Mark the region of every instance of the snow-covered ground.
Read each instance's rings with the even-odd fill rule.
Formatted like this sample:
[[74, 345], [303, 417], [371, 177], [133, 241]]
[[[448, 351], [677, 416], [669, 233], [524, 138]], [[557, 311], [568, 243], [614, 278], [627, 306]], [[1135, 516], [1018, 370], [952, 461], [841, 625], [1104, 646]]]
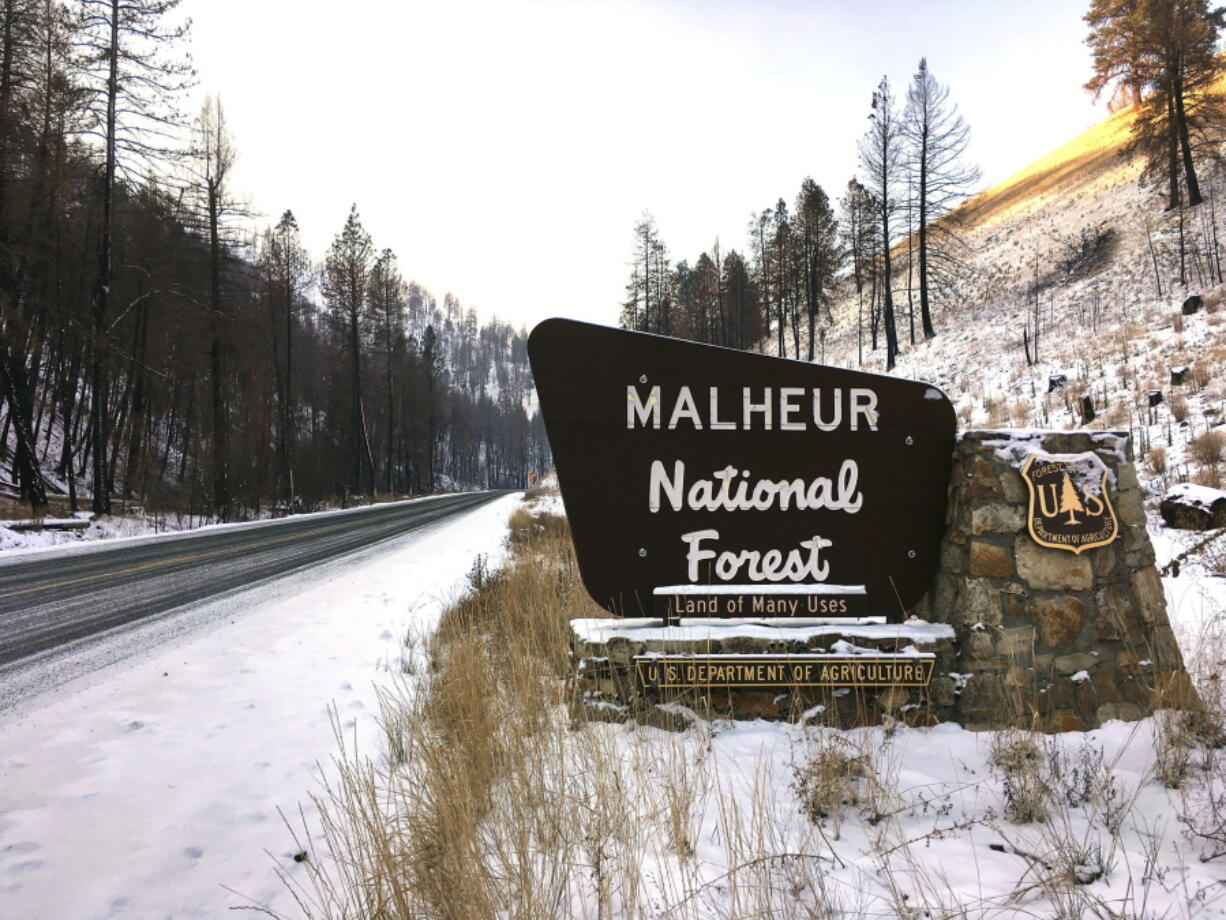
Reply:
[[118, 516], [90, 521], [91, 515], [86, 512], [81, 512], [75, 516], [77, 520], [89, 520], [89, 525], [83, 529], [15, 529], [8, 525], [12, 523], [24, 524], [30, 522], [0, 522], [0, 553], [37, 550], [52, 547], [159, 534], [193, 529], [193, 525], [198, 526], [197, 522], [170, 518], [148, 518], [144, 516]]
[[[682, 734], [631, 725], [588, 725], [616, 765], [639, 846], [634, 876], [639, 903], [667, 907], [663, 914], [700, 918], [763, 916], [973, 918], [1109, 916], [1135, 918], [1226, 917], [1226, 855], [1206, 860], [1215, 846], [1194, 836], [1183, 818], [1196, 815], [1210, 793], [1221, 797], [1221, 770], [1203, 771], [1199, 753], [1191, 755], [1187, 777], [1176, 790], [1159, 782], [1155, 769], [1166, 714], [1131, 723], [1112, 721], [1091, 732], [1031, 737], [1038, 760], [1046, 820], [1021, 822], [1009, 812], [1018, 784], [992, 758], [1006, 734], [969, 732], [954, 723], [923, 729], [877, 727], [844, 732], [759, 721], [701, 723]], [[1163, 581], [1172, 622], [1186, 655], [1223, 654], [1226, 581], [1193, 568]], [[863, 758], [860, 777], [848, 784], [846, 806], [816, 821], [804, 812], [796, 775], [824, 749]], [[595, 889], [580, 888], [572, 900], [572, 916], [594, 916]], [[1183, 544], [1158, 534], [1160, 563]], [[678, 827], [687, 835], [689, 854], [678, 857]], [[1199, 659], [1189, 664], [1219, 670], [1222, 662]], [[1053, 902], [1052, 891], [1064, 892], [1064, 903]], [[811, 913], [792, 907], [809, 903]]]
[[0, 715], [0, 917], [24, 920], [91, 920], [98, 918], [216, 918], [235, 905], [289, 906], [289, 896], [275, 872], [300, 873], [279, 810], [296, 822], [300, 806], [309, 814], [336, 748], [331, 712], [348, 738], [372, 753], [378, 748], [376, 686], [400, 668], [407, 634], [428, 635], [440, 611], [457, 595], [478, 554], [496, 565], [503, 552], [507, 518], [519, 498], [511, 496], [313, 570], [278, 579], [214, 604], [198, 616], [200, 628]]
[[[222, 529], [266, 525], [285, 518], [275, 518], [267, 510], [250, 520], [220, 524], [208, 516], [149, 513], [119, 514], [95, 520], [90, 512], [78, 512], [74, 519], [89, 521], [87, 528], [74, 530], [46, 529], [13, 529], [11, 525], [32, 523], [28, 521], [0, 521], [0, 559], [8, 559], [20, 553], [35, 552], [56, 548], [110, 545], [119, 540], [131, 540], [171, 533], [192, 533]], [[378, 507], [384, 503], [353, 506], [347, 509], [332, 508], [293, 515], [294, 521], [341, 513], [360, 513], [363, 509]], [[398, 504], [426, 500], [430, 495], [400, 500], [386, 504]]]

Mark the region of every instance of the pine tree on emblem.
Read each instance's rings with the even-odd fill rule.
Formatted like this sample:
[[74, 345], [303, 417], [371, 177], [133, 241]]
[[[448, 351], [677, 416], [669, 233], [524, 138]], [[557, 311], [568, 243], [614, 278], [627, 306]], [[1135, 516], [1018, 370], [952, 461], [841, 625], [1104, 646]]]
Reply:
[[1078, 492], [1067, 473], [1063, 475], [1063, 482], [1059, 508], [1059, 513], [1068, 513], [1069, 517], [1065, 523], [1069, 525], [1075, 525], [1081, 523], [1075, 516], [1075, 512], [1085, 513], [1085, 508]]

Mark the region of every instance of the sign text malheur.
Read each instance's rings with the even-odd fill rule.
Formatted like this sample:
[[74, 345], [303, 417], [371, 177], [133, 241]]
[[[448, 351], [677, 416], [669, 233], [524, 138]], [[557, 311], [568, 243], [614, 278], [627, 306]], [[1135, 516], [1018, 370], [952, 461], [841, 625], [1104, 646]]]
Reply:
[[616, 614], [631, 616], [789, 618], [903, 618], [926, 591], [936, 561], [954, 433], [954, 411], [942, 393], [925, 384], [561, 320], [550, 320], [535, 328], [528, 347], [583, 578], [593, 598]]

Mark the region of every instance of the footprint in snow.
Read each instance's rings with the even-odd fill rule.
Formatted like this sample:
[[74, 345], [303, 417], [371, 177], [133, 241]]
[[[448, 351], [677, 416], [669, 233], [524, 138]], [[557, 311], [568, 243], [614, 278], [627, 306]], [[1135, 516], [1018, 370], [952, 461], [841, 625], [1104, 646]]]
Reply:
[[201, 858], [204, 854], [204, 849], [199, 846], [188, 846], [183, 851], [184, 855], [193, 860]]
[[9, 845], [4, 848], [5, 853], [23, 854], [36, 852], [42, 849], [41, 844], [34, 841], [24, 841], [18, 843]]

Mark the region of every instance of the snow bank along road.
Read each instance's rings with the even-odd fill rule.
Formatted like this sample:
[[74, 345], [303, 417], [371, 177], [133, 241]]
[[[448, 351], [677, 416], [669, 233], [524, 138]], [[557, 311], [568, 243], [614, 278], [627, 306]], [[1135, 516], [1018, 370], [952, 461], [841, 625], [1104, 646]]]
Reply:
[[[266, 905], [293, 917], [302, 914], [277, 872], [307, 886], [309, 865], [293, 858], [320, 829], [313, 797], [337, 777], [331, 756], [339, 754], [334, 725], [344, 734], [346, 750], [378, 757], [384, 743], [378, 694], [425, 672], [428, 638], [443, 610], [465, 589], [476, 556], [495, 569], [504, 555], [508, 518], [520, 500], [512, 493], [356, 551], [110, 631], [0, 669], [0, 920], [225, 920], [235, 906]], [[34, 695], [5, 708], [5, 693], [26, 671], [41, 675]], [[351, 513], [341, 511], [308, 518], [313, 527]], [[282, 533], [254, 525], [226, 525], [224, 529]], [[301, 839], [297, 843], [281, 821], [290, 819]]]
[[349, 552], [476, 507], [506, 493], [483, 492], [372, 506], [342, 512], [130, 542], [94, 551], [77, 553], [51, 552], [0, 559], [0, 667], [76, 640]]

